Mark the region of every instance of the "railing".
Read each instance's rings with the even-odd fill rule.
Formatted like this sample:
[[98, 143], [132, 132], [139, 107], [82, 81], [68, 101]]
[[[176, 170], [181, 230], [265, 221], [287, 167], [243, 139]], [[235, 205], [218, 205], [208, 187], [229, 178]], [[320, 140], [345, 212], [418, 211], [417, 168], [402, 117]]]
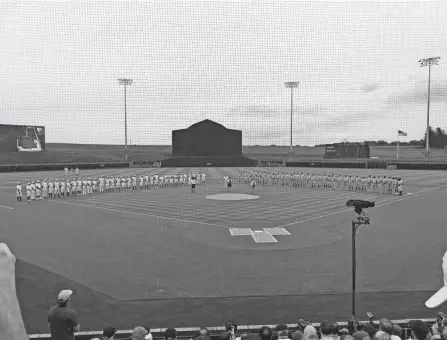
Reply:
[[[276, 325], [238, 325], [238, 336], [247, 333], [257, 333], [262, 326], [268, 326], [273, 330], [275, 330]], [[178, 339], [190, 339], [200, 328], [198, 327], [193, 327], [189, 328], [177, 328]], [[406, 319], [404, 320], [394, 320], [393, 323], [398, 324], [402, 327], [402, 340], [410, 338], [410, 331], [408, 327], [409, 321], [414, 319]], [[88, 340], [94, 337], [101, 337], [103, 332], [95, 331], [93, 332], [82, 332], [76, 333], [76, 340]], [[218, 340], [220, 333], [225, 331], [225, 327], [208, 327], [212, 340]], [[164, 339], [165, 328], [158, 329], [150, 329], [154, 340], [160, 340]], [[123, 330], [117, 332], [116, 339], [129, 340], [132, 330]], [[50, 334], [36, 334], [32, 335], [29, 335], [29, 339], [40, 339], [51, 340]], [[431, 326], [436, 322], [436, 319], [419, 319]], [[289, 330], [293, 331], [298, 328], [298, 324], [288, 324]], [[348, 326], [348, 322], [337, 322], [341, 329]], [[319, 328], [321, 323], [311, 323], [317, 330], [319, 337], [320, 335]], [[369, 321], [362, 321], [361, 324], [369, 323]], [[373, 323], [378, 327], [378, 322], [376, 321]]]

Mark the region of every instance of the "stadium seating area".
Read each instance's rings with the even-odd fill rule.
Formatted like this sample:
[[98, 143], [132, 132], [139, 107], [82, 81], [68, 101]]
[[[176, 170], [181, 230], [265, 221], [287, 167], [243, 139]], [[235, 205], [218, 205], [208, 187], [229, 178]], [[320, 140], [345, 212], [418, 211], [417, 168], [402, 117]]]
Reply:
[[[421, 320], [401, 320], [391, 321], [385, 318], [378, 321], [360, 322], [351, 318], [348, 322], [331, 322], [326, 320], [319, 323], [310, 323], [300, 319], [297, 324], [239, 326], [229, 320], [224, 327], [170, 329], [154, 329], [138, 326], [132, 330], [118, 331], [111, 327], [107, 327], [101, 332], [94, 332], [76, 333], [76, 340], [97, 340], [118, 339], [129, 340], [160, 339], [171, 340], [178, 339], [201, 340], [289, 340], [380, 340], [403, 340], [407, 339], [420, 340], [444, 340], [447, 333], [447, 327], [443, 328], [447, 323], [444, 313], [438, 313], [437, 319]], [[49, 335], [31, 335], [29, 339], [50, 338]], [[230, 321], [233, 327], [229, 326]]]

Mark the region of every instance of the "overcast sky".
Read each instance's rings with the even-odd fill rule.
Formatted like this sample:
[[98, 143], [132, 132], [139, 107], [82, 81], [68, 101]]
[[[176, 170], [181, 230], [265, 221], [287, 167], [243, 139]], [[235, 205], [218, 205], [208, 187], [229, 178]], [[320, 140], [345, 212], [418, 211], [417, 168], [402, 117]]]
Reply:
[[294, 144], [311, 145], [348, 139], [352, 141], [375, 140], [395, 140], [398, 128], [408, 133], [401, 141], [422, 138], [426, 124], [428, 68], [419, 67], [418, 59], [440, 55], [440, 65], [432, 67], [431, 125], [447, 127], [447, 5], [445, 1], [416, 2], [326, 1], [239, 1], [219, 2], [213, 1], [89, 2], [0, 1], [0, 124], [45, 125], [47, 142], [123, 144], [124, 138], [124, 92], [116, 78], [131, 77], [134, 82], [127, 92], [129, 138], [133, 144], [171, 144], [171, 130], [180, 129], [207, 118], [243, 132], [243, 144], [289, 144], [290, 124], [290, 89], [285, 88], [284, 81], [300, 81], [294, 97]]

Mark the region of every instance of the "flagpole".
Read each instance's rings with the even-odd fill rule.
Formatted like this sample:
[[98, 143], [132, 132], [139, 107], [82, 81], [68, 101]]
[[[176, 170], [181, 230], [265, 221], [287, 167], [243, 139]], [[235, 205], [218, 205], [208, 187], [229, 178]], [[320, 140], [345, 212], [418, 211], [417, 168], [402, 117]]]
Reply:
[[399, 133], [398, 131], [397, 142], [397, 159], [399, 159]]

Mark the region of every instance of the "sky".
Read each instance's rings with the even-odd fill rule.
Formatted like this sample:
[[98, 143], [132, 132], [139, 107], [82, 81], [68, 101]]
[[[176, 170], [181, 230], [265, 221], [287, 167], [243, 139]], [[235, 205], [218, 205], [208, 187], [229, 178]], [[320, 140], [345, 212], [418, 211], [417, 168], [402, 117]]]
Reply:
[[185, 128], [204, 119], [211, 119], [229, 128], [243, 130], [243, 145], [290, 145], [291, 90], [284, 86], [285, 81], [300, 81], [293, 94], [293, 145], [312, 145], [344, 141], [397, 140], [397, 129], [408, 133], [400, 141], [422, 139], [426, 126], [428, 78], [428, 67], [419, 67], [418, 59], [441, 56], [439, 65], [431, 67], [430, 125], [447, 129], [447, 2], [443, 1], [325, 1], [149, 1], [145, 2], [67, 1], [0, 1], [0, 124], [45, 125], [47, 143], [124, 144], [124, 87], [119, 85], [117, 78], [131, 78], [133, 83], [127, 90], [128, 136], [130, 144], [171, 144], [171, 130]]

